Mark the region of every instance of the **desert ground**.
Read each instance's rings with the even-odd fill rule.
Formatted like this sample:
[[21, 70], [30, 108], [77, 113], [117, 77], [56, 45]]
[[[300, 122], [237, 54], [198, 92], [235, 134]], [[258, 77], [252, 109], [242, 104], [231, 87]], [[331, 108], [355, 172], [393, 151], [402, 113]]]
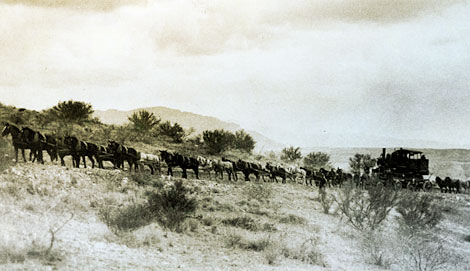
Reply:
[[[315, 186], [306, 186], [297, 182], [279, 183], [218, 180], [203, 171], [201, 179], [183, 179], [118, 170], [64, 167], [47, 162], [43, 165], [27, 162], [4, 166], [0, 178], [0, 230], [0, 270], [264, 270], [470, 270], [470, 195], [465, 193], [457, 194], [443, 194], [438, 191], [402, 193], [401, 197], [416, 197], [423, 194], [431, 195], [442, 216], [436, 225], [425, 230], [415, 230], [405, 233], [399, 222], [400, 216], [394, 207], [384, 221], [374, 230], [358, 230], [351, 226], [339, 208], [338, 199], [343, 188], [327, 188], [323, 198]], [[197, 209], [186, 217], [179, 227], [171, 229], [154, 220], [130, 226], [125, 226], [139, 219], [137, 211], [129, 216], [129, 209], [145, 202], [148, 191], [169, 189], [179, 179], [188, 190], [187, 197], [197, 201]], [[118, 216], [127, 212], [129, 217]], [[419, 264], [415, 261], [418, 255]]]

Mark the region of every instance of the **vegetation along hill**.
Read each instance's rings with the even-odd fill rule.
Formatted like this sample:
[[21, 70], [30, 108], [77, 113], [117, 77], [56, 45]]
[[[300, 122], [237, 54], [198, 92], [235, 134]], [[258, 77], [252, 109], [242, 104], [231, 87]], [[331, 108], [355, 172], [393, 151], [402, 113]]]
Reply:
[[[94, 115], [96, 117], [102, 122], [106, 124], [115, 124], [119, 125], [127, 122], [129, 117], [135, 112], [142, 110], [148, 111], [160, 117], [164, 121], [169, 121], [173, 123], [179, 123], [184, 129], [194, 128], [196, 134], [200, 134], [205, 130], [211, 130], [222, 129], [234, 132], [243, 128], [238, 124], [231, 122], [222, 121], [214, 117], [206, 116], [201, 115], [160, 106], [156, 107], [140, 108], [127, 111], [124, 111], [112, 109], [104, 111], [95, 110]], [[254, 131], [247, 131], [253, 138], [257, 142], [255, 149], [264, 151], [269, 150], [281, 150], [284, 146], [282, 144], [270, 139], [258, 132]]]

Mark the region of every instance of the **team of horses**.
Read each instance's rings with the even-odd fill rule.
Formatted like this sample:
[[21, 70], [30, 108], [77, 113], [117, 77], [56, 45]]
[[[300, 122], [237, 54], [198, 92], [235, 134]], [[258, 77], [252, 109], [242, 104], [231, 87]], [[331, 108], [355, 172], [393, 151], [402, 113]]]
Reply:
[[[340, 168], [328, 170], [323, 168], [316, 170], [304, 167], [272, 165], [269, 161], [264, 165], [258, 162], [252, 162], [241, 160], [231, 160], [224, 157], [212, 159], [201, 156], [193, 157], [166, 150], [159, 150], [157, 154], [150, 154], [141, 152], [131, 147], [125, 146], [115, 141], [109, 140], [106, 146], [80, 140], [74, 136], [57, 137], [49, 134], [43, 134], [28, 127], [19, 127], [9, 123], [5, 123], [2, 130], [2, 136], [11, 135], [13, 145], [15, 152], [15, 161], [18, 161], [18, 153], [20, 149], [24, 161], [26, 162], [25, 150], [30, 150], [30, 161], [44, 163], [43, 151], [47, 152], [52, 162], [60, 160], [62, 166], [65, 166], [64, 156], [72, 156], [72, 166], [78, 168], [81, 162], [86, 169], [86, 157], [91, 161], [92, 167], [104, 168], [103, 162], [108, 161], [112, 163], [114, 168], [124, 168], [126, 161], [130, 170], [138, 171], [147, 166], [152, 174], [161, 173], [162, 165], [166, 165], [168, 175], [173, 177], [173, 168], [178, 167], [182, 169], [182, 178], [188, 178], [188, 170], [192, 170], [197, 180], [201, 169], [211, 177], [211, 172], [215, 172], [215, 179], [224, 178], [224, 172], [228, 176], [228, 180], [238, 181], [238, 172], [242, 173], [245, 181], [251, 181], [250, 176], [254, 176], [256, 181], [260, 180], [274, 182], [280, 181], [285, 184], [288, 180], [311, 186], [315, 185], [320, 188], [336, 186], [341, 186], [346, 182], [351, 182], [362, 188], [366, 182], [365, 178], [348, 173], [344, 173]], [[470, 182], [455, 180], [448, 177], [444, 179], [437, 177], [436, 182], [442, 192], [451, 192], [460, 193], [461, 188], [470, 191]]]
[[126, 162], [131, 172], [141, 170], [146, 166], [150, 169], [151, 174], [160, 173], [162, 165], [166, 165], [168, 175], [173, 177], [173, 168], [178, 167], [182, 169], [182, 178], [188, 178], [188, 170], [192, 170], [198, 180], [200, 169], [211, 176], [211, 172], [215, 172], [215, 178], [224, 179], [224, 172], [230, 180], [238, 181], [238, 173], [242, 173], [245, 181], [251, 181], [250, 176], [254, 176], [255, 180], [287, 183], [288, 180], [300, 182], [310, 185], [314, 184], [320, 187], [340, 185], [348, 178], [348, 174], [344, 174], [340, 169], [328, 171], [324, 169], [316, 171], [303, 167], [291, 166], [285, 167], [278, 165], [273, 165], [269, 162], [264, 165], [258, 162], [252, 162], [241, 160], [231, 160], [224, 157], [212, 159], [201, 156], [193, 157], [166, 150], [160, 150], [157, 155], [140, 152], [135, 149], [110, 140], [106, 146], [96, 144], [92, 142], [83, 141], [74, 136], [57, 137], [49, 134], [43, 134], [28, 127], [20, 128], [13, 124], [5, 123], [2, 132], [2, 136], [11, 135], [17, 162], [20, 149], [24, 161], [26, 162], [25, 150], [30, 150], [30, 160], [44, 163], [43, 150], [49, 154], [51, 162], [60, 160], [61, 165], [65, 166], [64, 158], [70, 155], [72, 159], [72, 166], [79, 168], [81, 163], [86, 168], [87, 159], [91, 161], [91, 167], [104, 168], [103, 162], [108, 161], [112, 163], [114, 168], [124, 168]]

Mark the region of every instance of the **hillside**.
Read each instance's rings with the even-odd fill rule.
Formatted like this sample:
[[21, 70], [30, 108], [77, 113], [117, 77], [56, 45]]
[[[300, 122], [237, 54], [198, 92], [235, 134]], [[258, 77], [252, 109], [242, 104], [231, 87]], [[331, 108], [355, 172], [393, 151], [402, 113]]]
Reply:
[[[127, 122], [130, 115], [141, 110], [146, 110], [153, 113], [164, 121], [169, 121], [173, 123], [179, 123], [184, 129], [194, 128], [196, 134], [200, 134], [205, 130], [209, 130], [222, 129], [234, 132], [243, 128], [239, 125], [231, 122], [226, 122], [213, 117], [200, 115], [189, 112], [187, 112], [160, 106], [158, 107], [140, 108], [127, 111], [123, 111], [112, 109], [104, 111], [95, 110], [94, 116], [100, 119], [103, 123], [110, 124], [122, 124]], [[270, 139], [258, 132], [248, 130], [247, 132], [253, 137], [256, 142], [255, 150], [260, 151], [275, 150], [279, 150], [283, 148], [283, 145]]]
[[[346, 270], [350, 271], [377, 270], [416, 270], [411, 256], [415, 253], [426, 253], [422, 259], [426, 264], [437, 258], [444, 260], [443, 270], [466, 270], [470, 263], [467, 256], [470, 252], [470, 235], [466, 229], [470, 212], [469, 195], [438, 194], [434, 195], [446, 209], [443, 220], [433, 232], [440, 236], [439, 244], [443, 249], [436, 255], [426, 247], [418, 247], [423, 243], [411, 243], [394, 231], [395, 218], [391, 218], [381, 230], [379, 239], [373, 239], [349, 227], [338, 213], [333, 203], [331, 214], [324, 213], [318, 189], [297, 184], [231, 182], [211, 179], [206, 174], [202, 180], [184, 180], [184, 184], [192, 191], [191, 196], [197, 200], [198, 206], [195, 214], [188, 218], [180, 231], [169, 231], [156, 222], [135, 229], [119, 230], [113, 227], [128, 225], [137, 217], [116, 220], [116, 215], [127, 209], [138, 214], [138, 204], [142, 203], [147, 192], [162, 189], [171, 185], [178, 177], [171, 180], [113, 170], [91, 169], [71, 169], [50, 164], [42, 165], [20, 163], [0, 173], [0, 213], [2, 217], [0, 221], [0, 270], [224, 270]], [[336, 188], [328, 190], [328, 194], [334, 195], [341, 191]], [[380, 262], [373, 256], [380, 252]]]

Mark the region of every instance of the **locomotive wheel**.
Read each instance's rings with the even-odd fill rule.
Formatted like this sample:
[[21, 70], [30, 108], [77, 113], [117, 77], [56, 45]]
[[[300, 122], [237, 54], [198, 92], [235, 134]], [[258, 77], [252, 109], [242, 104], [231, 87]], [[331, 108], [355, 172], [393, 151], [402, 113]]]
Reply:
[[429, 181], [425, 181], [423, 184], [423, 190], [427, 192], [430, 192], [432, 189], [432, 183]]
[[398, 190], [402, 189], [402, 185], [401, 181], [395, 181], [394, 180], [393, 185], [394, 190]]
[[409, 181], [406, 186], [408, 190], [413, 191], [417, 190], [416, 189], [415, 185], [411, 182]]

